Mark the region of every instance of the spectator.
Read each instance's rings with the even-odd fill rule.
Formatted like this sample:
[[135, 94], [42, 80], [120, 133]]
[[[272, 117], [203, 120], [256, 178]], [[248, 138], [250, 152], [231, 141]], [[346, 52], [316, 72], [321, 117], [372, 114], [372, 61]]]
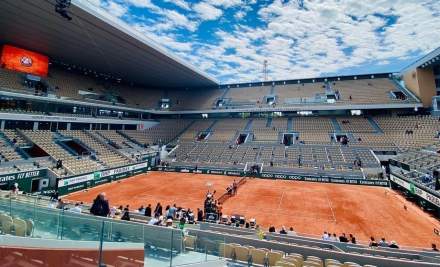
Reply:
[[274, 226], [270, 226], [269, 229], [269, 233], [275, 233], [276, 231], [275, 227]]
[[197, 216], [197, 220], [198, 222], [202, 222], [203, 220], [203, 210], [198, 208]]
[[287, 235], [294, 236], [296, 235], [296, 233], [293, 228], [294, 227], [290, 227], [288, 233], [287, 231]]
[[287, 232], [284, 226], [283, 225], [279, 233], [282, 234], [287, 234]]
[[391, 241], [391, 245], [390, 243], [389, 248], [392, 248], [399, 249], [399, 247], [396, 242], [397, 241]]
[[328, 241], [329, 239], [329, 235], [325, 230], [324, 233], [322, 236], [322, 240]]
[[82, 209], [79, 203], [76, 203], [74, 207], [70, 209], [71, 212], [80, 213], [82, 212]]
[[138, 209], [139, 213], [144, 214], [145, 213], [145, 209], [143, 205], [140, 205], [142, 206]]
[[65, 205], [65, 204], [62, 199], [59, 199], [56, 206], [57, 209], [64, 209]]
[[433, 243], [431, 246], [432, 247], [432, 251], [434, 251], [438, 252], [439, 251], [436, 245], [436, 244]]
[[148, 217], [151, 217], [151, 210], [152, 212], [151, 208], [151, 204], [147, 204], [149, 205], [145, 208], [145, 212], [144, 215]]
[[181, 216], [180, 220], [179, 221], [179, 229], [183, 230], [185, 226], [186, 220], [185, 216]]
[[349, 234], [349, 240], [352, 244], [356, 244], [356, 238], [351, 234]]
[[337, 242], [338, 240], [336, 233], [333, 233], [333, 234], [330, 238], [331, 241], [333, 241]]
[[110, 208], [110, 215], [108, 215], [112, 218], [114, 218], [117, 212], [117, 208], [114, 206]]
[[222, 211], [222, 204], [219, 202], [217, 206], [218, 219], [219, 218], [221, 218], [222, 214], [223, 216]]
[[390, 245], [386, 242], [385, 238], [382, 238], [379, 242], [378, 246], [383, 247], [387, 247]]
[[19, 188], [18, 183], [14, 183], [13, 188], [12, 186], [12, 190], [13, 194], [17, 195], [19, 192]]
[[168, 211], [167, 215], [167, 219], [174, 219], [176, 214], [177, 208], [175, 203], [174, 205], [169, 208]]
[[155, 216], [158, 215], [156, 216], [161, 216], [162, 214], [162, 206], [160, 202], [158, 202], [155, 208], [154, 212]]
[[169, 228], [172, 228], [173, 226], [173, 220], [169, 218], [166, 220], [166, 222], [165, 226]]
[[59, 194], [57, 190], [56, 189], [52, 195], [51, 194], [50, 200], [58, 200], [59, 196]]
[[159, 216], [158, 220], [155, 225], [159, 226], [163, 225], [164, 217], [163, 216]]
[[339, 241], [342, 242], [346, 243], [349, 242], [349, 241], [346, 236], [345, 233], [341, 233], [343, 234], [339, 237]]
[[369, 246], [372, 247], [378, 247], [378, 243], [376, 242], [374, 237], [370, 237], [370, 239]]
[[156, 225], [158, 221], [159, 221], [158, 216], [155, 216], [153, 217], [149, 220], [148, 225]]
[[105, 197], [105, 193], [100, 193], [95, 199], [93, 202], [92, 206], [90, 209], [90, 213], [96, 216], [100, 216], [105, 217], [109, 215], [110, 213], [109, 205], [108, 201]]
[[122, 220], [130, 221], [129, 209], [129, 205], [126, 205], [126, 206], [123, 211], [121, 219]]

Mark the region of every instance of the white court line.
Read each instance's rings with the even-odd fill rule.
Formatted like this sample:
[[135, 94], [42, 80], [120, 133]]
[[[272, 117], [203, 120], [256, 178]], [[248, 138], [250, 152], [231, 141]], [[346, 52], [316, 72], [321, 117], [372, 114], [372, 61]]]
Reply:
[[325, 192], [326, 198], [329, 206], [331, 210], [333, 219], [335, 223], [337, 222], [335, 214], [333, 209], [331, 200], [330, 200], [327, 192]]
[[283, 189], [282, 195], [279, 202], [277, 209], [277, 215], [279, 213], [282, 201], [284, 197], [285, 193], [285, 192]]

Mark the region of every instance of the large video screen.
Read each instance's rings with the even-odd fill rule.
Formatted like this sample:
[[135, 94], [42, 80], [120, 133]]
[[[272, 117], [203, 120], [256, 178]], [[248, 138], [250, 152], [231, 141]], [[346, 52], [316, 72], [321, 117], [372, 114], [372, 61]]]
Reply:
[[49, 61], [47, 56], [38, 53], [23, 49], [8, 45], [4, 45], [2, 49], [0, 64], [1, 67], [12, 70], [26, 73], [41, 76], [47, 76], [48, 70], [48, 63]]

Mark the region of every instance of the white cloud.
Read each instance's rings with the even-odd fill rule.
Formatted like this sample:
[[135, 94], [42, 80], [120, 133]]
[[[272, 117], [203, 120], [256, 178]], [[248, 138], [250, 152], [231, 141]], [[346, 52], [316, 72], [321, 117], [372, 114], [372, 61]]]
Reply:
[[108, 2], [108, 3], [106, 6], [107, 11], [112, 15], [116, 17], [120, 17], [126, 13], [128, 9], [124, 6], [115, 2], [111, 1], [112, 2]]
[[239, 20], [243, 19], [246, 15], [246, 12], [242, 10], [237, 11], [234, 15], [234, 18], [238, 20]]
[[197, 27], [198, 24], [194, 21], [189, 20], [186, 16], [174, 10], [167, 10], [162, 13], [173, 23], [174, 26], [178, 27], [185, 28], [191, 31], [195, 31]]
[[190, 10], [190, 6], [189, 3], [184, 0], [162, 0], [165, 2], [171, 3], [185, 10]]
[[223, 12], [221, 9], [217, 8], [210, 4], [203, 2], [201, 2], [194, 5], [193, 6], [193, 10], [197, 12], [200, 18], [204, 20], [215, 20], [222, 16]]
[[243, 4], [243, 1], [241, 0], [209, 0], [206, 2], [210, 3], [210, 4], [218, 7], [229, 8], [241, 5]]

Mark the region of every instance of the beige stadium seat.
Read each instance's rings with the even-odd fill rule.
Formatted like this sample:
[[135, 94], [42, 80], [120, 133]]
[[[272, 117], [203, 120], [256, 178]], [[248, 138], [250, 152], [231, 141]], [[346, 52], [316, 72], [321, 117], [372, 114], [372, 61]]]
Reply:
[[303, 262], [303, 266], [312, 267], [322, 267], [323, 265], [315, 261], [311, 261], [307, 260]]
[[13, 225], [14, 231], [16, 236], [22, 236], [22, 237], [26, 236], [27, 230], [27, 225], [25, 220], [18, 218], [14, 218], [13, 221]]
[[276, 265], [274, 266], [287, 267], [301, 267], [301, 265], [298, 265], [294, 263], [285, 261], [283, 260], [276, 262]]
[[283, 260], [285, 261], [296, 264], [296, 265], [301, 266], [302, 266], [303, 260], [303, 256], [299, 254], [290, 254]]
[[240, 245], [236, 244], [225, 244], [224, 247], [224, 257], [227, 258], [235, 259], [236, 256], [235, 251], [235, 247]]
[[26, 226], [27, 224], [26, 230], [26, 234], [27, 236], [31, 236], [34, 229], [34, 222], [32, 220], [28, 219], [27, 221], [26, 219]]
[[275, 266], [275, 264], [283, 258], [284, 254], [284, 252], [280, 251], [269, 251], [268, 254], [268, 260], [269, 266]]
[[13, 221], [11, 217], [3, 213], [1, 214], [0, 215], [0, 220], [1, 230], [2, 234], [11, 234], [13, 227]]
[[252, 264], [256, 264], [265, 265], [267, 261], [267, 252], [266, 250], [253, 248], [253, 249], [250, 250], [250, 254], [252, 262]]
[[324, 260], [325, 266], [334, 265], [340, 265], [342, 264], [338, 261], [333, 259], [326, 259]]
[[244, 246], [236, 246], [235, 249], [236, 260], [244, 262], [248, 262], [249, 260], [249, 248], [248, 248]]

